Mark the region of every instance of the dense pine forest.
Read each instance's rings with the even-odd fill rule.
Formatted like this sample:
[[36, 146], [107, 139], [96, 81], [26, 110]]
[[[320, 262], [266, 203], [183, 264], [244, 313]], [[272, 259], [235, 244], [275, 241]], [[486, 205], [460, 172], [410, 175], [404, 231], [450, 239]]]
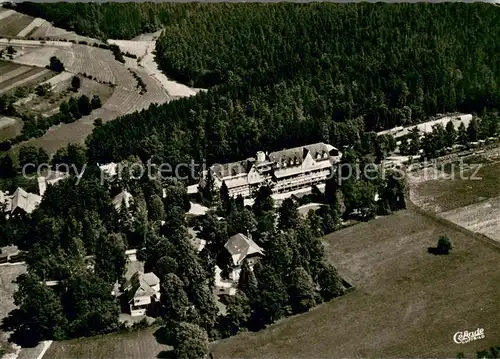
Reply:
[[119, 160], [131, 155], [140, 155], [155, 143], [162, 148], [155, 153], [177, 162], [184, 157], [220, 161], [244, 157], [264, 148], [269, 150], [323, 140], [338, 146], [358, 144], [364, 132], [420, 121], [430, 115], [457, 110], [482, 113], [483, 109], [500, 106], [500, 92], [496, 79], [500, 78], [499, 8], [488, 4], [292, 4], [288, 3], [272, 4], [36, 4], [24, 3], [17, 6], [19, 10], [53, 20], [56, 24], [90, 36], [130, 38], [142, 32], [165, 28], [157, 44], [157, 60], [169, 76], [184, 83], [209, 89], [208, 93], [127, 116], [96, 129], [88, 142], [91, 159], [101, 161]]

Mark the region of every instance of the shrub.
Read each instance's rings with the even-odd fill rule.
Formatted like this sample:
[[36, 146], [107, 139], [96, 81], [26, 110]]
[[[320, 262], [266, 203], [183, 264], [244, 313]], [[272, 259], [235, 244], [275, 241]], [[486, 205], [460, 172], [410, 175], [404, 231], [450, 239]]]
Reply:
[[48, 65], [48, 69], [49, 69], [56, 72], [61, 72], [65, 70], [63, 63], [56, 57], [54, 56], [53, 55], [50, 59], [50, 64]]
[[452, 245], [448, 237], [444, 236], [441, 236], [438, 241], [437, 245], [437, 249], [438, 253], [447, 255], [452, 249]]
[[45, 96], [50, 92], [51, 88], [50, 84], [46, 83], [47, 84], [42, 84], [38, 85], [35, 89], [35, 93], [39, 96]]

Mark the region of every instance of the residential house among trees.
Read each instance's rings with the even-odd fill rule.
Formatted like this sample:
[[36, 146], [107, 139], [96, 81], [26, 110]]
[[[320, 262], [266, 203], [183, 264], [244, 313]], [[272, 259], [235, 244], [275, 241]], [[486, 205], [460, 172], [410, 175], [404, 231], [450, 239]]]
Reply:
[[153, 272], [147, 273], [136, 271], [123, 287], [130, 310], [131, 316], [138, 316], [145, 315], [148, 308], [154, 303], [160, 301], [160, 280]]
[[229, 238], [225, 245], [225, 247], [231, 257], [231, 261], [229, 274], [227, 279], [222, 277], [222, 269], [216, 265], [215, 272], [215, 287], [219, 295], [223, 294], [232, 295], [236, 295], [236, 289], [240, 275], [241, 269], [245, 261], [246, 261], [250, 268], [253, 269], [253, 267], [258, 260], [264, 256], [264, 250], [253, 241], [249, 234], [248, 236], [241, 233], [239, 233]]
[[215, 188], [221, 188], [223, 181], [228, 188], [229, 194], [232, 198], [240, 195], [244, 198], [251, 197], [254, 191], [264, 185], [270, 185], [275, 193], [284, 193], [325, 183], [326, 179], [330, 175], [332, 166], [339, 162], [342, 154], [337, 148], [325, 143], [318, 143], [274, 152], [268, 154], [261, 151], [257, 152], [256, 158], [249, 158], [243, 161], [224, 164], [214, 164], [204, 175], [200, 184], [202, 188], [211, 180]]
[[229, 238], [225, 245], [225, 247], [231, 256], [232, 262], [232, 268], [229, 275], [230, 279], [236, 282], [238, 281], [243, 263], [246, 259], [251, 269], [252, 267], [264, 254], [263, 249], [256, 244], [252, 239], [250, 235], [247, 236], [241, 233], [239, 233]]
[[133, 197], [128, 191], [124, 190], [117, 195], [112, 199], [112, 203], [115, 209], [119, 211], [124, 205], [125, 209], [129, 209], [132, 201]]
[[36, 194], [30, 193], [21, 188], [17, 188], [13, 195], [9, 195], [0, 191], [0, 205], [4, 205], [4, 212], [8, 212], [9, 215], [15, 215], [19, 213], [24, 213], [29, 214], [33, 212], [36, 207], [41, 203], [42, 197]]

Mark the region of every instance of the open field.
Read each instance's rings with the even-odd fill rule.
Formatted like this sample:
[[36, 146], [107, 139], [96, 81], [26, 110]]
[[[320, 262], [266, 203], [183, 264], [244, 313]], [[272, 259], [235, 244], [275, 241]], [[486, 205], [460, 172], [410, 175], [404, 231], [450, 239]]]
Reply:
[[476, 158], [473, 163], [466, 163], [461, 167], [464, 175], [460, 175], [460, 167], [456, 164], [454, 178], [450, 178], [450, 169], [447, 165], [441, 173], [441, 178], [430, 176], [425, 179], [415, 179], [409, 176], [411, 187], [411, 198], [419, 207], [439, 213], [466, 206], [490, 198], [500, 196], [500, 188], [499, 184], [500, 172], [500, 163], [495, 159], [489, 159], [485, 160]]
[[12, 78], [0, 83], [0, 94], [8, 93], [9, 91], [13, 91], [17, 88], [23, 86], [35, 85], [49, 79], [54, 76], [53, 72], [47, 69], [39, 68], [32, 68], [32, 69]]
[[71, 80], [74, 75], [66, 73], [62, 73], [44, 82], [45, 83], [54, 84], [53, 89], [50, 93], [42, 97], [32, 94], [26, 98], [19, 101], [15, 104], [20, 112], [27, 110], [32, 113], [49, 116], [59, 112], [59, 106], [63, 101], [67, 101], [72, 97], [76, 98], [80, 96], [85, 95], [91, 98], [95, 95], [100, 96], [102, 104], [109, 99], [113, 92], [113, 88], [108, 85], [98, 83], [81, 77], [81, 87], [76, 93], [69, 89], [71, 86]]
[[[469, 157], [460, 165], [447, 165], [439, 172], [440, 176], [424, 178], [414, 178], [410, 177], [410, 193], [412, 201], [421, 208], [434, 212], [456, 224], [489, 237], [500, 242], [500, 221], [497, 211], [500, 205], [500, 188], [499, 184], [500, 172], [499, 149], [492, 149], [481, 154]], [[455, 171], [455, 177], [450, 177], [453, 167]], [[419, 171], [421, 177], [424, 171]]]
[[23, 144], [43, 147], [49, 153], [53, 153], [58, 149], [64, 146], [68, 143], [83, 143], [86, 137], [91, 134], [94, 127], [93, 123], [96, 118], [101, 118], [104, 123], [112, 120], [121, 115], [146, 108], [152, 103], [157, 102], [165, 102], [169, 100], [165, 93], [164, 101], [158, 101], [158, 97], [149, 96], [149, 90], [145, 95], [140, 95], [137, 90], [131, 91], [117, 87], [104, 104], [102, 108], [95, 110], [90, 114], [73, 123], [67, 124], [61, 124], [50, 129], [42, 137], [24, 142]]
[[441, 216], [452, 222], [462, 226], [474, 232], [480, 233], [500, 242], [500, 222], [499, 218], [500, 204], [500, 197], [496, 197], [463, 207], [455, 209], [442, 213]]
[[42, 18], [36, 18], [8, 9], [0, 8], [0, 20], [3, 20], [0, 24], [0, 36], [22, 38], [37, 38], [72, 41], [85, 41], [88, 43], [102, 43], [102, 41], [84, 36], [78, 35], [74, 32], [62, 29], [54, 26]]
[[[497, 299], [500, 293], [500, 273], [497, 269], [500, 256], [499, 249], [456, 230], [444, 226], [435, 220], [412, 211], [406, 210], [391, 215], [344, 229], [325, 237], [326, 247], [329, 259], [336, 265], [340, 273], [359, 289], [302, 315], [286, 319], [259, 333], [246, 333], [215, 343], [213, 347], [214, 358], [310, 358], [373, 357], [454, 357], [461, 351], [473, 358], [476, 351], [498, 343], [500, 325], [496, 319], [500, 304]], [[450, 256], [435, 256], [427, 253], [427, 247], [435, 245], [441, 234], [448, 234], [455, 248]], [[485, 339], [462, 345], [455, 344], [452, 339], [455, 332], [485, 328]]]
[[24, 72], [32, 68], [32, 67], [22, 65], [7, 61], [4, 61], [0, 60], [0, 83], [7, 80], [8, 79], [12, 78], [14, 73], [16, 73], [16, 71], [20, 73]]
[[44, 358], [57, 359], [81, 359], [85, 358], [100, 359], [118, 359], [129, 358], [156, 359], [159, 353], [168, 349], [166, 345], [159, 345], [153, 335], [155, 328], [148, 328], [148, 329], [135, 332], [106, 335], [92, 338], [79, 339], [62, 342], [54, 342], [44, 356]]
[[[9, 264], [0, 265], [0, 323], [3, 318], [7, 317], [8, 313], [15, 308], [13, 299], [13, 295], [16, 290], [17, 285], [12, 282], [21, 274], [26, 273], [26, 266], [23, 264], [17, 264], [13, 265]], [[0, 343], [6, 343], [9, 334], [0, 330]]]
[[0, 26], [0, 36], [12, 37], [16, 36], [33, 21], [33, 18], [19, 13], [14, 12], [7, 16], [1, 19]]
[[44, 19], [39, 18], [35, 18], [22, 30], [17, 34], [17, 37], [24, 37], [28, 36], [34, 32], [35, 30], [46, 22]]
[[19, 119], [13, 119], [9, 118], [7, 121], [5, 117], [0, 116], [0, 141], [2, 141], [16, 136], [20, 134], [22, 129], [23, 125], [22, 121]]
[[[53, 93], [43, 98], [31, 94], [27, 97], [18, 100], [15, 104], [20, 111], [27, 110], [36, 114], [51, 115], [57, 112], [60, 103], [68, 97], [64, 93], [73, 74], [88, 75], [92, 80], [82, 79], [82, 82], [92, 83], [86, 92], [83, 83], [80, 92], [89, 96], [100, 95], [103, 106], [90, 115], [70, 124], [63, 124], [53, 127], [40, 138], [30, 140], [23, 143], [42, 147], [51, 154], [68, 143], [83, 143], [86, 137], [92, 133], [94, 120], [99, 117], [105, 122], [110, 121], [119, 116], [148, 108], [152, 104], [161, 104], [177, 98], [197, 94], [196, 90], [169, 80], [161, 72], [154, 61], [153, 53], [156, 38], [161, 33], [147, 34], [138, 41], [115, 41], [123, 50], [142, 56], [139, 61], [127, 57], [125, 65], [115, 59], [111, 51], [95, 47], [59, 40], [83, 40], [89, 43], [101, 43], [97, 40], [81, 37], [65, 30], [54, 27], [46, 21], [36, 18], [26, 17], [30, 20], [15, 34], [19, 37], [29, 37], [33, 40], [18, 38], [14, 39], [0, 38], [0, 46], [13, 46], [17, 52], [11, 62], [0, 61], [0, 93], [7, 93], [21, 86], [36, 85], [46, 82], [51, 84]], [[67, 71], [59, 76], [45, 69], [53, 55], [59, 58]], [[141, 96], [137, 81], [132, 74], [137, 73], [146, 86], [147, 91]], [[5, 19], [22, 15], [15, 12], [10, 12], [5, 15]], [[41, 37], [46, 40], [34, 40]], [[107, 84], [114, 84], [112, 88]]]

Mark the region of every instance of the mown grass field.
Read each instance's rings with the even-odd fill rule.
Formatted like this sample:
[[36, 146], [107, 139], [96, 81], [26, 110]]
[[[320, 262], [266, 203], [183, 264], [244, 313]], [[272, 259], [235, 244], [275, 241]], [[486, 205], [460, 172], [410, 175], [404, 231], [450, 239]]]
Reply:
[[157, 358], [160, 353], [167, 350], [167, 346], [158, 344], [153, 334], [156, 329], [152, 328], [135, 332], [105, 335], [97, 337], [73, 340], [62, 342], [54, 342], [42, 358], [49, 359], [114, 359], [126, 359], [130, 358], [153, 359]]
[[[326, 249], [330, 260], [336, 265], [343, 276], [356, 286], [356, 290], [302, 315], [286, 319], [258, 333], [246, 333], [213, 344], [214, 359], [250, 358], [323, 358], [362, 357], [455, 357], [457, 353], [462, 351], [470, 357], [475, 357], [475, 351], [500, 343], [500, 324], [497, 319], [500, 306], [500, 273], [497, 269], [500, 256], [500, 249], [410, 210], [406, 210], [391, 215], [344, 229], [325, 237]], [[427, 248], [436, 244], [438, 237], [443, 234], [448, 235], [455, 248], [450, 256], [435, 256], [427, 253]], [[455, 344], [452, 339], [455, 332], [485, 328], [485, 339], [462, 345]]]
[[[445, 212], [476, 203], [491, 198], [500, 196], [500, 188], [499, 184], [500, 172], [500, 161], [496, 160], [489, 162], [484, 161], [484, 159], [476, 159], [470, 167], [467, 164], [463, 170], [463, 178], [461, 178], [459, 165], [455, 163], [455, 174], [454, 178], [446, 178], [434, 179], [430, 177], [425, 181], [421, 181], [411, 184], [412, 200], [421, 207], [438, 213]], [[450, 167], [448, 166], [443, 169], [449, 175], [450, 173]], [[478, 171], [475, 170], [479, 167]]]
[[[454, 164], [455, 178], [428, 179], [423, 181], [416, 181], [411, 184], [411, 197], [413, 202], [421, 208], [432, 211], [453, 222], [474, 232], [478, 232], [500, 242], [500, 222], [497, 211], [500, 207], [500, 188], [499, 184], [500, 174], [500, 166], [499, 149], [492, 149], [466, 159], [462, 167], [464, 176], [460, 176], [460, 166], [456, 163]], [[452, 165], [446, 165], [443, 171], [449, 175], [452, 171]], [[475, 179], [470, 178], [475, 172]]]
[[16, 36], [20, 32], [32, 22], [33, 18], [29, 16], [19, 13], [15, 13], [3, 19], [0, 23], [0, 36], [12, 37]]

